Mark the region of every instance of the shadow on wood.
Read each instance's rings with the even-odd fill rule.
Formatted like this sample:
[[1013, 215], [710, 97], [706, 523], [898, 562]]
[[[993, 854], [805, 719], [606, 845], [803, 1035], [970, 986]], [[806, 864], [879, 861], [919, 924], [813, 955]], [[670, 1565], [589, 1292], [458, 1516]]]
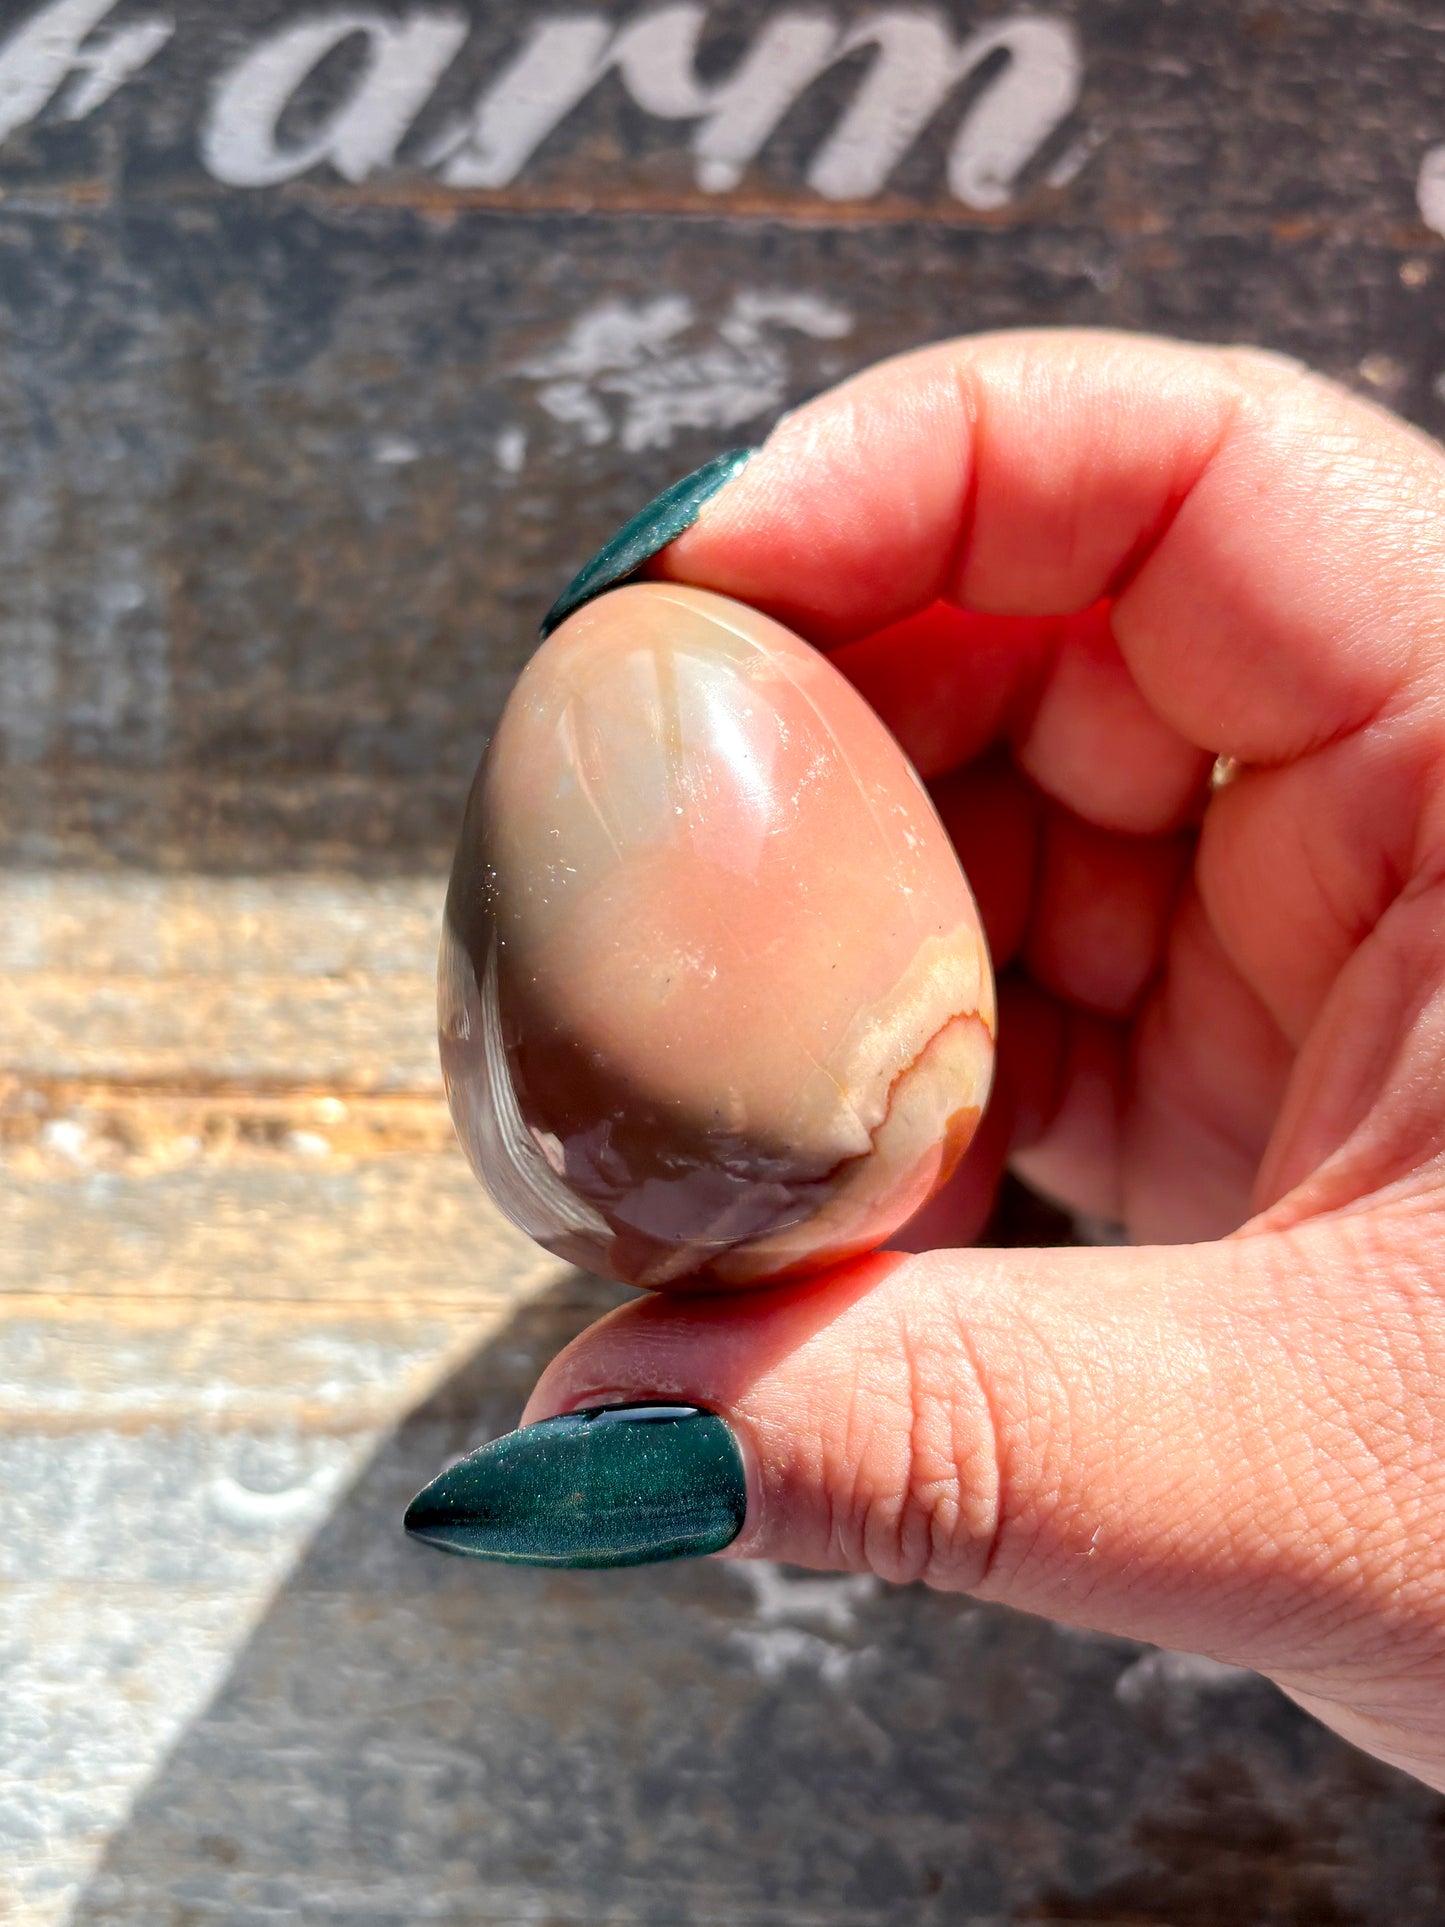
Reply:
[[407, 1498], [451, 1456], [511, 1425], [543, 1359], [619, 1294], [576, 1274], [529, 1303], [391, 1436], [321, 1530], [241, 1652], [225, 1684], [167, 1760], [113, 1841], [73, 1918], [84, 1927], [261, 1921], [645, 1923], [732, 1927], [873, 1927], [1017, 1921], [1216, 1922], [1224, 1909], [1237, 1927], [1436, 1922], [1445, 1900], [1438, 1801], [1344, 1748], [1255, 1679], [916, 1589], [889, 1592], [865, 1580], [705, 1562], [616, 1574], [543, 1573], [453, 1560], [405, 1541], [399, 1523]]

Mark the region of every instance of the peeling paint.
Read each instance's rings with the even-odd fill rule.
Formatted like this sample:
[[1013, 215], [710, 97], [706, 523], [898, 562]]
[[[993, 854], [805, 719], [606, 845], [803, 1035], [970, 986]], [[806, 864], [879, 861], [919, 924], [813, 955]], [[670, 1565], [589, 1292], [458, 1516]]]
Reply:
[[685, 431], [714, 430], [723, 434], [776, 413], [789, 386], [787, 346], [778, 337], [789, 332], [827, 341], [843, 339], [853, 330], [852, 315], [836, 303], [806, 292], [738, 291], [715, 323], [702, 322], [691, 299], [674, 294], [635, 304], [609, 299], [578, 317], [560, 344], [521, 363], [517, 372], [536, 385], [536, 399], [545, 412], [583, 446], [598, 447], [614, 439], [630, 452], [668, 446]]

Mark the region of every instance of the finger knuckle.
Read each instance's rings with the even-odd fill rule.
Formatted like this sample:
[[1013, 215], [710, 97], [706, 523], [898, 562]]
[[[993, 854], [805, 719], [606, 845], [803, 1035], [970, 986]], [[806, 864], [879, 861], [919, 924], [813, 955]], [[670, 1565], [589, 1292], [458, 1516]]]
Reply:
[[859, 1360], [849, 1403], [844, 1459], [852, 1471], [839, 1497], [848, 1521], [838, 1523], [853, 1541], [859, 1562], [886, 1582], [922, 1582], [946, 1590], [969, 1590], [987, 1574], [998, 1518], [998, 1450], [992, 1413], [981, 1375], [955, 1317], [926, 1294], [901, 1298], [883, 1357], [881, 1347]]

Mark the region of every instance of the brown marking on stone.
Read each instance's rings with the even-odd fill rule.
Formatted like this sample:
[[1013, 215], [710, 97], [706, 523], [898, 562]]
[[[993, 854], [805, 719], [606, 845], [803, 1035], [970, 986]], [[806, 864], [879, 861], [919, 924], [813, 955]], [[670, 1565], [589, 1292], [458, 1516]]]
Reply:
[[[783, 1215], [767, 1230], [755, 1231], [718, 1250], [695, 1272], [657, 1288], [680, 1292], [715, 1289], [720, 1282], [730, 1289], [765, 1287], [810, 1276], [878, 1248], [883, 1239], [874, 1236], [833, 1247], [781, 1269], [741, 1284], [735, 1279], [718, 1280], [714, 1268], [720, 1261], [802, 1221]], [[978, 1011], [956, 1013], [941, 1025], [890, 1082], [882, 1116], [870, 1134], [870, 1143], [874, 1148], [892, 1113], [897, 1093], [940, 1039], [959, 1026], [979, 1026], [992, 1045], [994, 1031]], [[919, 1208], [948, 1181], [971, 1141], [983, 1112], [979, 1106], [962, 1106], [948, 1116], [938, 1174]], [[807, 1190], [818, 1194], [820, 1209], [846, 1185], [849, 1173], [877, 1153], [872, 1148], [843, 1159], [817, 1178], [805, 1181]], [[629, 1227], [622, 1227], [614, 1241], [613, 1252], [642, 1256], [643, 1247], [661, 1253], [677, 1249], [658, 1240], [645, 1240]]]

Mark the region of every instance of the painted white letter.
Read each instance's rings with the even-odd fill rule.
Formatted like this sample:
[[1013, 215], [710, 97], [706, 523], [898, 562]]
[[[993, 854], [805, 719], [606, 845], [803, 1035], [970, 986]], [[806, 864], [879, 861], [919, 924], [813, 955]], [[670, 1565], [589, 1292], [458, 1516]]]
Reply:
[[[398, 146], [468, 35], [469, 23], [459, 12], [416, 9], [398, 23], [372, 10], [349, 10], [298, 24], [261, 43], [221, 80], [202, 134], [202, 158], [213, 177], [232, 186], [264, 186], [290, 180], [328, 160], [343, 178], [355, 184], [393, 161]], [[369, 42], [369, 58], [360, 82], [309, 139], [295, 147], [279, 147], [275, 133], [281, 116], [299, 86], [328, 55], [356, 34]]]
[[681, 0], [646, 12], [615, 32], [602, 14], [557, 15], [538, 22], [517, 56], [481, 97], [467, 120], [448, 131], [427, 157], [449, 185], [498, 188], [514, 180], [545, 139], [609, 72], [616, 71], [637, 106], [659, 118], [697, 120], [693, 142], [699, 184], [708, 193], [731, 190], [802, 93], [842, 57], [871, 46], [876, 56], [847, 111], [814, 160], [807, 179], [814, 190], [834, 200], [874, 196], [952, 91], [996, 52], [1009, 58], [968, 112], [948, 158], [950, 191], [974, 208], [993, 209], [1005, 203], [1019, 170], [1078, 102], [1082, 65], [1073, 30], [1061, 21], [1023, 15], [992, 24], [959, 42], [937, 13], [915, 8], [886, 9], [844, 34], [829, 12], [788, 8], [767, 21], [727, 79], [706, 86], [697, 79], [696, 57], [706, 10], [694, 0]]
[[705, 15], [701, 6], [673, 5], [645, 16], [618, 35], [609, 56], [636, 104], [661, 118], [700, 118], [693, 142], [699, 186], [708, 192], [723, 192], [739, 184], [748, 166], [799, 96], [839, 55], [840, 31], [831, 16], [815, 11], [784, 11], [765, 23], [727, 80], [703, 88], [696, 79], [696, 51]]
[[172, 22], [158, 18], [121, 27], [94, 47], [85, 47], [86, 38], [115, 7], [117, 0], [54, 0], [0, 44], [0, 140], [35, 118], [72, 74], [80, 77], [63, 110], [67, 118], [78, 121], [96, 109], [159, 51], [175, 31]]
[[481, 96], [469, 116], [448, 129], [424, 155], [425, 165], [442, 165], [442, 180], [457, 187], [492, 188], [509, 184], [548, 135], [594, 86], [607, 67], [606, 51], [613, 32], [610, 22], [600, 15], [581, 14], [543, 19], [534, 29], [514, 60]]
[[705, 87], [696, 78], [696, 51], [705, 19], [705, 7], [687, 0], [653, 9], [614, 32], [604, 15], [578, 14], [545, 19], [536, 26], [515, 59], [478, 100], [467, 123], [448, 132], [427, 157], [432, 164], [444, 163], [443, 178], [449, 185], [494, 188], [510, 184], [549, 135], [609, 71], [616, 71], [637, 106], [658, 118], [702, 121], [694, 139], [699, 185], [711, 193], [733, 187], [795, 99], [833, 60], [840, 32], [830, 16], [814, 11], [783, 11], [764, 25], [729, 78]]
[[976, 209], [989, 212], [1006, 204], [1021, 169], [1078, 104], [1082, 89], [1082, 59], [1073, 28], [1066, 21], [1020, 16], [985, 27], [959, 53], [960, 64], [969, 72], [998, 48], [1008, 51], [1009, 63], [968, 112], [948, 156], [948, 184], [955, 198]]
[[992, 24], [956, 45], [946, 25], [930, 11], [897, 10], [876, 15], [849, 33], [840, 52], [876, 45], [878, 54], [851, 105], [809, 169], [809, 185], [830, 199], [864, 199], [880, 192], [894, 168], [957, 85], [997, 51], [1007, 51], [1010, 61], [968, 112], [949, 155], [948, 182], [953, 195], [972, 207], [989, 211], [1005, 204], [1018, 171], [1077, 103], [1081, 85], [1081, 63], [1072, 29], [1062, 22], [1022, 16]]

